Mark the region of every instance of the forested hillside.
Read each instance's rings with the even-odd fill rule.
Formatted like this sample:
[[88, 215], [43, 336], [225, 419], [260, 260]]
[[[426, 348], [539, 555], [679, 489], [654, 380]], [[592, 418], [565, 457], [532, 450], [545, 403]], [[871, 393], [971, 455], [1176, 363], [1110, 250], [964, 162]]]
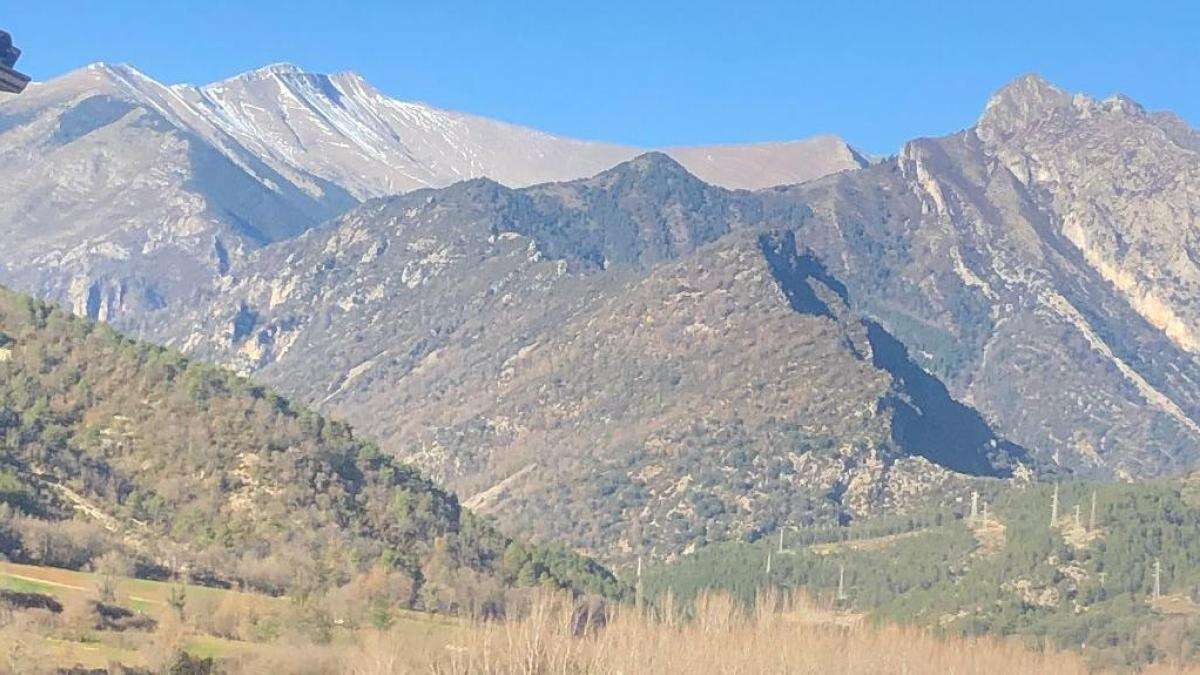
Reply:
[[506, 588], [542, 584], [607, 595], [618, 594], [618, 582], [601, 566], [562, 550], [522, 545], [503, 536], [413, 469], [382, 455], [373, 444], [356, 438], [347, 426], [321, 417], [224, 370], [192, 362], [174, 352], [126, 339], [105, 326], [85, 322], [48, 305], [0, 288], [0, 509], [0, 550], [12, 560], [71, 567], [93, 566], [105, 554], [123, 555], [146, 575], [178, 573], [217, 584], [240, 584], [270, 593], [309, 594], [351, 583], [365, 573], [382, 570], [389, 578], [387, 597], [398, 604], [450, 611], [487, 607], [502, 612]]
[[968, 501], [955, 510], [884, 519], [850, 528], [785, 531], [781, 553], [778, 532], [753, 543], [731, 543], [705, 548], [674, 566], [655, 569], [647, 579], [646, 594], [659, 597], [669, 591], [683, 601], [710, 587], [728, 588], [748, 603], [762, 586], [804, 587], [843, 606], [889, 620], [910, 621], [964, 635], [1019, 635], [1035, 646], [1047, 640], [1059, 648], [1079, 649], [1097, 665], [1131, 665], [1157, 660], [1193, 660], [1200, 652], [1200, 478], [1183, 481], [1128, 485], [1069, 483], [1058, 488], [1057, 518], [1051, 527], [1056, 487], [1039, 485], [981, 496], [972, 519]]

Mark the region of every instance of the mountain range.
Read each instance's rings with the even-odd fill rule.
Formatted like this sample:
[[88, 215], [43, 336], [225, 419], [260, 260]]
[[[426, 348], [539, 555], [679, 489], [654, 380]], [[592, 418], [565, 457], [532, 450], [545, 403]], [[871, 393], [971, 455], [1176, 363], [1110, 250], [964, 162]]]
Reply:
[[1196, 216], [1200, 137], [1174, 115], [1147, 112], [1129, 99], [1073, 96], [1032, 75], [1000, 88], [972, 127], [947, 136], [912, 140], [895, 156], [871, 163], [838, 140], [652, 152], [560, 139], [511, 126], [387, 99], [353, 75], [316, 76], [278, 65], [207, 87], [162, 87], [126, 67], [92, 66], [0, 104], [1, 229], [16, 245], [0, 253], [0, 280], [193, 355], [225, 364], [348, 421], [512, 529], [614, 559], [647, 553], [668, 558], [715, 540], [757, 536], [788, 524], [836, 523], [964, 497], [983, 481], [1022, 481], [1060, 472], [1131, 480], [1177, 473], [1200, 460]]
[[[279, 63], [205, 86], [162, 85], [130, 66], [96, 63], [0, 101], [0, 234], [17, 243], [0, 258], [4, 279], [70, 305], [77, 313], [134, 328], [143, 315], [187, 302], [193, 289], [224, 273], [231, 261], [273, 241], [290, 238], [370, 198], [485, 176], [513, 186], [586, 177], [642, 152], [634, 148], [568, 139], [480, 117], [389, 99], [356, 74], [316, 75]], [[679, 149], [710, 175], [748, 186], [776, 184], [860, 166], [865, 160], [838, 138], [822, 137], [795, 143]], [[730, 172], [719, 158], [735, 156], [741, 169]]]
[[664, 154], [647, 154], [589, 179], [514, 190], [484, 179], [369, 203], [325, 227], [265, 249], [230, 271], [229, 280], [164, 328], [158, 338], [204, 358], [224, 362], [335, 412], [464, 495], [480, 510], [548, 538], [565, 538], [588, 549], [673, 552], [743, 531], [769, 531], [785, 520], [830, 522], [920, 500], [960, 474], [1009, 475], [1026, 453], [996, 438], [984, 422], [918, 369], [884, 329], [849, 311], [844, 287], [798, 246], [791, 230], [765, 228], [763, 222], [801, 223], [805, 209], [704, 184]]

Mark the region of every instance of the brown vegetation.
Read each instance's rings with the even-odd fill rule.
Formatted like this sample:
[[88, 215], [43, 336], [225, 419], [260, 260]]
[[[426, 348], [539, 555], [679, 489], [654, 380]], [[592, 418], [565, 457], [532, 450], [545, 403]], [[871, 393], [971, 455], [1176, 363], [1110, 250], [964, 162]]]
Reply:
[[115, 577], [133, 575], [161, 579], [175, 573], [203, 585], [238, 586], [267, 594], [305, 597], [343, 586], [379, 565], [387, 569], [389, 593], [375, 602], [454, 613], [502, 613], [506, 590], [543, 584], [615, 596], [622, 590], [608, 570], [563, 548], [518, 544], [460, 507], [456, 499], [411, 468], [390, 459], [343, 424], [327, 420], [233, 374], [187, 360], [174, 352], [129, 341], [106, 327], [81, 321], [62, 311], [0, 288], [0, 331], [8, 357], [0, 365], [0, 555], [15, 562], [99, 571], [99, 599], [110, 603]]
[[274, 651], [238, 665], [249, 672], [320, 672], [331, 663], [341, 662], [340, 668], [357, 675], [379, 675], [404, 672], [465, 673], [783, 673], [892, 673], [925, 672], [980, 673], [1088, 673], [1088, 669], [1078, 655], [1031, 651], [1015, 643], [989, 639], [940, 638], [918, 629], [891, 625], [873, 626], [830, 609], [815, 606], [802, 595], [783, 597], [767, 591], [749, 612], [725, 595], [705, 595], [697, 601], [693, 615], [687, 620], [667, 602], [658, 611], [640, 613], [630, 607], [611, 615], [606, 626], [574, 637], [571, 619], [576, 606], [560, 596], [541, 595], [524, 620], [478, 623], [449, 644], [401, 638], [379, 631], [369, 633], [356, 647]]
[[[712, 592], [698, 595], [686, 608], [667, 593], [646, 610], [544, 591], [532, 592], [519, 618], [489, 619], [482, 612], [472, 621], [425, 614], [388, 612], [379, 599], [391, 592], [390, 574], [380, 568], [322, 598], [290, 599], [179, 585], [184, 601], [177, 607], [161, 598], [169, 585], [123, 580], [116, 589], [120, 597], [142, 597], [158, 623], [126, 632], [96, 623], [97, 584], [85, 582], [103, 575], [61, 572], [63, 611], [59, 614], [39, 609], [10, 610], [0, 621], [0, 669], [39, 673], [47, 666], [116, 664], [166, 673], [185, 660], [199, 668], [210, 655], [217, 673], [352, 673], [359, 675], [423, 672], [450, 675], [470, 673], [617, 673], [802, 672], [861, 673], [924, 672], [983, 673], [1093, 673], [1083, 655], [1030, 648], [1028, 641], [943, 636], [920, 628], [870, 622], [864, 615], [813, 602], [805, 595], [762, 591], [750, 609], [731, 596]], [[1186, 654], [1169, 655], [1156, 667], [1173, 673]]]

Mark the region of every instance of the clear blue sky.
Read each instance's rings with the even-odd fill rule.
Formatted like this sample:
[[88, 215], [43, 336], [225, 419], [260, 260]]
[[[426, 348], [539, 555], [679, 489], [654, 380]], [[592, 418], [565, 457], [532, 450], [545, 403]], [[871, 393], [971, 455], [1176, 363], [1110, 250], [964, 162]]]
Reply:
[[189, 2], [184, 0], [79, 2], [3, 0], [0, 23], [26, 52], [21, 67], [41, 80], [94, 61], [127, 62], [161, 81], [203, 83], [280, 60], [318, 71], [356, 70], [388, 95], [490, 116], [572, 136], [647, 146], [790, 139], [826, 132], [838, 133], [868, 152], [891, 153], [910, 137], [946, 133], [970, 125], [991, 91], [1021, 73], [1033, 71], [1070, 90], [1105, 95], [1120, 90], [1154, 109], [1173, 109], [1194, 125], [1200, 122], [1200, 2], [1046, 2], [928, 2], [666, 2], [580, 1], [494, 3], [334, 1]]

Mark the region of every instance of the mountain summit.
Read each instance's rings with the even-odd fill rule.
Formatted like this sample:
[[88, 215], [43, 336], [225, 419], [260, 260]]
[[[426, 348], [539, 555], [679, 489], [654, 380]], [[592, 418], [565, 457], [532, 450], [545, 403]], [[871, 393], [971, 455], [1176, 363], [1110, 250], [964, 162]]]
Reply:
[[667, 148], [666, 152], [680, 162], [703, 181], [729, 188], [755, 190], [779, 185], [801, 183], [841, 171], [865, 167], [871, 162], [841, 138], [831, 135], [822, 135], [795, 141]]
[[1046, 117], [1055, 111], [1070, 107], [1073, 97], [1035, 74], [1028, 74], [1009, 83], [994, 93], [988, 102], [977, 126], [981, 130], [989, 130], [995, 128], [997, 132], [1002, 133], [1023, 127], [1035, 121]]
[[183, 114], [199, 116], [266, 161], [315, 175], [342, 186], [359, 199], [398, 193], [422, 187], [441, 187], [460, 180], [483, 176], [514, 186], [591, 175], [631, 155], [633, 151], [617, 146], [571, 140], [488, 119], [387, 98], [355, 73], [329, 75], [309, 73], [289, 64], [275, 64], [203, 87], [171, 86]]

